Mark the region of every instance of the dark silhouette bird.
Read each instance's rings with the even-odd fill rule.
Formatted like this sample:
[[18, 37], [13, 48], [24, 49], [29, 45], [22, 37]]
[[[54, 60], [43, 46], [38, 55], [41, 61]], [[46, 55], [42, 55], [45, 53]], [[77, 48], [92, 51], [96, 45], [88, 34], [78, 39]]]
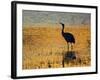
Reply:
[[68, 32], [65, 33], [64, 30], [65, 25], [63, 23], [59, 23], [62, 25], [62, 35], [66, 41], [68, 45], [68, 52], [69, 50], [69, 46], [70, 46], [72, 51], [73, 47], [73, 44], [75, 44], [75, 39], [73, 35], [74, 34], [72, 34]]

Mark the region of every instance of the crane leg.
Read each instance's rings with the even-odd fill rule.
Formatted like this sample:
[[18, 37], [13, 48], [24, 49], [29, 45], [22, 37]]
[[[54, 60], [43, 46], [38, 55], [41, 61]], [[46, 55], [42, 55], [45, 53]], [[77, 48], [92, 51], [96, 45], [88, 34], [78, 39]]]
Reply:
[[68, 44], [67, 48], [68, 46], [68, 52], [69, 50], [69, 42]]
[[73, 44], [71, 42], [71, 52], [73, 49]]

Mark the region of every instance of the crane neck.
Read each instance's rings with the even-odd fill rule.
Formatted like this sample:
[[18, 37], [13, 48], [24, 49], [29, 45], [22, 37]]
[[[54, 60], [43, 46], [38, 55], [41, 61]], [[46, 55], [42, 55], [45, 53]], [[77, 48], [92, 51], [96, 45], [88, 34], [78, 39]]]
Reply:
[[62, 35], [64, 32], [64, 24], [62, 24]]

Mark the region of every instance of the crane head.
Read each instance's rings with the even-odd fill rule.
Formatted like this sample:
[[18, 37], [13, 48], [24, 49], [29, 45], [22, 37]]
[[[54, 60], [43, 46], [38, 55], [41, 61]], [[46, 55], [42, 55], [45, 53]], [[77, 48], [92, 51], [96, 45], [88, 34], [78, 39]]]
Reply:
[[60, 23], [64, 28], [64, 23], [60, 22]]

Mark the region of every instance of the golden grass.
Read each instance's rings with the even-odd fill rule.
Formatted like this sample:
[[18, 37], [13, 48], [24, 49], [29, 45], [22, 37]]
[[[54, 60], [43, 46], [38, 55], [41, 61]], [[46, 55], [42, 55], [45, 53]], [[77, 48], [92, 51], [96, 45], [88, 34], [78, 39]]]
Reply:
[[[55, 26], [53, 27], [45, 27], [47, 26], [41, 27], [43, 26], [39, 27], [23, 27], [23, 61], [22, 59], [23, 63], [22, 68], [24, 69], [28, 69], [51, 68], [60, 68], [62, 67], [62, 63], [63, 55], [64, 54], [67, 52], [67, 44], [62, 35], [61, 34], [61, 25], [56, 25], [56, 28]], [[73, 34], [75, 38], [76, 43], [75, 43], [74, 47], [73, 51], [74, 50], [77, 57], [76, 59], [71, 61], [68, 63], [65, 62], [65, 67], [74, 67], [78, 66], [80, 67], [85, 66], [89, 66], [91, 65], [91, 61], [90, 46], [90, 40], [91, 42], [90, 37], [91, 37], [90, 34], [90, 29], [89, 25], [73, 26], [74, 25], [66, 27], [65, 28], [65, 32], [69, 32]]]

